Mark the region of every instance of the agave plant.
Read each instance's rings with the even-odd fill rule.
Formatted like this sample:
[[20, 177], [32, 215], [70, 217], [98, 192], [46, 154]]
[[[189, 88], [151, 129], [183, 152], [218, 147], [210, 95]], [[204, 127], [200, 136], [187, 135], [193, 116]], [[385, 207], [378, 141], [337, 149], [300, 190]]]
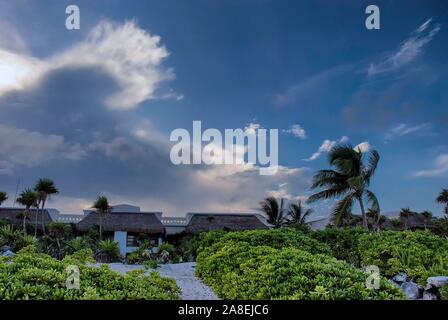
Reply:
[[106, 239], [99, 242], [98, 246], [98, 250], [96, 255], [99, 260], [103, 262], [112, 262], [116, 261], [120, 259], [120, 253], [119, 248], [117, 243], [110, 239]]

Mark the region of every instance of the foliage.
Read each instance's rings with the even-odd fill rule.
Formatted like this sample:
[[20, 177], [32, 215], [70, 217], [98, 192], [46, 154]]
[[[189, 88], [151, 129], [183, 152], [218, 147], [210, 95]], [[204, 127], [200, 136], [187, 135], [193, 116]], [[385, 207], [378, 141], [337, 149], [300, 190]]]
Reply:
[[400, 272], [406, 272], [409, 276], [413, 277], [421, 283], [424, 283], [429, 276], [434, 276], [442, 274], [448, 274], [448, 241], [432, 234], [426, 231], [382, 231], [384, 232], [373, 234], [360, 234], [358, 248], [359, 252], [365, 265], [376, 265], [380, 268], [381, 274], [388, 276], [392, 276]]
[[313, 212], [313, 210], [309, 208], [304, 208], [303, 204], [302, 203], [300, 199], [297, 203], [290, 204], [288, 214], [289, 217], [288, 226], [303, 230], [311, 230], [306, 222], [306, 220]]
[[[156, 273], [146, 276], [140, 271], [132, 271], [123, 276], [104, 265], [98, 268], [89, 266], [83, 263], [90, 252], [85, 251], [66, 257], [60, 261], [41, 253], [34, 252], [28, 247], [13, 257], [0, 257], [0, 300], [44, 299], [51, 300], [118, 300], [133, 299], [144, 300], [163, 299], [179, 299], [179, 291], [174, 280], [162, 278]], [[71, 290], [66, 288], [66, 280], [69, 274], [65, 269], [70, 265], [75, 265], [80, 268], [80, 290]]]
[[104, 262], [115, 262], [119, 260], [120, 260], [120, 253], [118, 243], [110, 239], [106, 239], [108, 240], [103, 240], [99, 242], [98, 247], [98, 251], [96, 252], [96, 256], [99, 261]]
[[8, 197], [8, 196], [6, 192], [0, 191], [0, 205], [9, 198]]
[[432, 232], [441, 237], [448, 238], [448, 219], [446, 216], [445, 218], [439, 219], [434, 219], [434, 227], [432, 230]]
[[73, 230], [72, 229], [71, 225], [61, 222], [50, 222], [47, 226], [48, 231], [50, 236], [60, 238], [66, 238], [70, 236]]
[[213, 288], [222, 299], [324, 299], [399, 299], [403, 297], [399, 290], [382, 277], [380, 290], [367, 289], [365, 285], [368, 275], [357, 269], [352, 267], [345, 263], [323, 254], [314, 254], [292, 247], [287, 247], [280, 249], [259, 245], [252, 245], [246, 242], [224, 242], [222, 246], [217, 246], [218, 250], [211, 252], [207, 250], [200, 251], [197, 260], [197, 274], [203, 278], [205, 282]]
[[108, 197], [103, 196], [99, 196], [96, 200], [93, 205], [93, 208], [95, 208], [97, 213], [99, 216], [99, 239], [102, 240], [102, 222], [103, 216], [111, 212], [111, 207], [107, 198]]
[[373, 211], [380, 212], [379, 204], [377, 199], [373, 192], [368, 189], [371, 180], [376, 170], [380, 157], [378, 152], [373, 150], [366, 154], [362, 152], [359, 147], [356, 151], [350, 144], [335, 146], [328, 154], [329, 163], [336, 170], [320, 170], [313, 178], [312, 189], [323, 189], [312, 195], [308, 200], [309, 203], [323, 199], [332, 199], [338, 197], [344, 197], [337, 202], [332, 212], [332, 218], [333, 222], [336, 226], [340, 226], [345, 219], [351, 215], [352, 208], [355, 201], [359, 202], [363, 218], [363, 225], [366, 230], [368, 227], [366, 213], [364, 207], [364, 200], [368, 203]]
[[36, 239], [32, 236], [23, 234], [20, 230], [15, 230], [11, 225], [7, 225], [0, 228], [0, 247], [6, 245], [10, 246], [12, 251], [16, 252], [21, 249], [30, 245], [34, 245], [36, 243]]
[[331, 253], [330, 249], [327, 245], [316, 240], [304, 233], [291, 228], [280, 228], [282, 229], [264, 230], [252, 230], [237, 232], [229, 232], [215, 231], [201, 234], [201, 238], [199, 242], [197, 252], [206, 251], [210, 254], [216, 251], [221, 247], [229, 243], [242, 242], [255, 246], [261, 246], [263, 245], [278, 249], [286, 247], [292, 247], [313, 253], [322, 253], [329, 254]]
[[442, 190], [436, 199], [437, 202], [445, 205], [444, 210], [444, 212], [447, 216], [448, 218], [448, 189], [442, 189]]
[[358, 228], [339, 229], [333, 228], [328, 228], [324, 230], [317, 231], [312, 234], [314, 238], [329, 245], [331, 249], [333, 256], [340, 260], [344, 260], [349, 263], [357, 267], [361, 266], [362, 259], [360, 254], [358, 250], [358, 240], [360, 236], [367, 233], [364, 229]]
[[266, 197], [260, 204], [260, 211], [264, 213], [267, 218], [267, 222], [275, 228], [279, 228], [280, 227], [288, 222], [287, 217], [288, 213], [284, 206], [285, 201], [281, 197], [280, 202], [274, 197]]
[[448, 300], [448, 285], [444, 285], [440, 290], [440, 293], [443, 300]]

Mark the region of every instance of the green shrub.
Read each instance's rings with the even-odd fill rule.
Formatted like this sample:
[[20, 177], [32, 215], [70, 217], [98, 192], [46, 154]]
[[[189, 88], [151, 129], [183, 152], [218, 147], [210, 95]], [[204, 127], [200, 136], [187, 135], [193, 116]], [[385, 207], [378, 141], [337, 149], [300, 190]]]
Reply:
[[367, 289], [365, 284], [368, 275], [344, 262], [322, 254], [314, 254], [292, 247], [278, 249], [268, 246], [253, 246], [246, 242], [227, 242], [216, 251], [212, 253], [206, 250], [200, 252], [197, 259], [197, 274], [202, 277], [207, 284], [211, 286], [220, 297], [226, 299], [366, 299], [403, 299], [401, 292], [382, 277], [379, 290]]
[[120, 260], [120, 253], [118, 243], [110, 239], [106, 239], [108, 240], [103, 240], [98, 243], [98, 250], [96, 254], [96, 257], [99, 261], [104, 262], [115, 262], [119, 260]]
[[364, 234], [360, 236], [358, 249], [365, 265], [377, 265], [380, 269], [381, 274], [388, 276], [392, 276], [400, 272], [405, 272], [410, 276], [416, 278], [420, 283], [424, 283], [429, 276], [434, 276], [444, 274], [448, 274], [448, 241], [432, 234], [426, 231], [384, 231], [377, 234]]
[[60, 238], [65, 238], [71, 235], [72, 231], [72, 229], [71, 225], [61, 222], [51, 222], [47, 225], [47, 229], [50, 236]]
[[159, 246], [159, 250], [162, 251], [166, 251], [171, 254], [175, 252], [175, 248], [174, 245], [164, 242], [166, 243], [163, 243]]
[[361, 256], [358, 250], [358, 242], [360, 235], [366, 234], [366, 230], [359, 228], [338, 229], [336, 228], [328, 228], [324, 230], [317, 231], [312, 234], [314, 238], [329, 245], [331, 249], [333, 256], [340, 260], [343, 260], [355, 266], [360, 267], [362, 260]]
[[244, 242], [254, 246], [269, 246], [276, 249], [287, 247], [292, 247], [313, 253], [319, 253], [330, 254], [331, 252], [329, 246], [312, 238], [306, 233], [290, 228], [280, 228], [282, 229], [264, 230], [255, 230], [236, 232], [229, 232], [215, 231], [202, 234], [197, 245], [197, 253], [206, 250], [210, 253], [212, 253], [228, 243], [240, 242]]
[[444, 300], [448, 300], [448, 285], [444, 285], [440, 290], [441, 298]]
[[36, 243], [36, 239], [32, 236], [23, 234], [22, 230], [15, 230], [11, 225], [7, 225], [0, 228], [0, 247], [6, 245], [10, 246], [12, 251], [16, 252], [23, 248]]
[[[32, 247], [27, 247], [13, 257], [0, 257], [0, 300], [42, 299], [55, 300], [93, 300], [102, 299], [113, 300], [136, 299], [143, 300], [164, 299], [179, 299], [179, 291], [174, 280], [160, 277], [156, 272], [146, 277], [143, 270], [130, 272], [123, 276], [104, 265], [98, 268], [85, 265], [82, 261], [87, 259], [89, 252], [85, 251], [71, 256], [66, 256], [61, 262], [45, 254], [33, 252]], [[66, 288], [66, 280], [68, 276], [66, 269], [70, 265], [77, 265], [80, 270], [80, 290]]]

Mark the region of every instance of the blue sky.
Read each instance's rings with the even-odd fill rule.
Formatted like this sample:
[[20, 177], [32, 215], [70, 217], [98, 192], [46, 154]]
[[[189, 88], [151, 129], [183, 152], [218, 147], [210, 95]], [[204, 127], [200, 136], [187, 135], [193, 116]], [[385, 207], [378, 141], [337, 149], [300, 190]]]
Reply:
[[[61, 191], [49, 204], [65, 212], [77, 212], [103, 192], [114, 202], [136, 203], [148, 210], [161, 210], [173, 215], [182, 215], [188, 211], [249, 211], [268, 194], [303, 200], [310, 194], [309, 183], [314, 171], [327, 167], [326, 152], [335, 143], [342, 141], [380, 151], [381, 162], [371, 188], [377, 194], [383, 212], [408, 207], [417, 210], [430, 210], [437, 214], [443, 210], [434, 200], [441, 188], [448, 187], [448, 142], [447, 37], [448, 6], [446, 1], [376, 1], [381, 13], [381, 30], [367, 30], [364, 25], [366, 1], [88, 1], [0, 1], [0, 126], [2, 154], [0, 158], [0, 188], [13, 195], [19, 178], [21, 188], [32, 185], [37, 178], [45, 176], [55, 180]], [[280, 174], [263, 178], [251, 170], [213, 166], [173, 166], [169, 160], [168, 134], [176, 128], [192, 128], [192, 120], [201, 120], [205, 128], [243, 128], [252, 124], [280, 130], [279, 148]], [[81, 12], [81, 30], [70, 31], [65, 28], [65, 6], [77, 3]], [[328, 213], [332, 202], [316, 205], [317, 215]]]

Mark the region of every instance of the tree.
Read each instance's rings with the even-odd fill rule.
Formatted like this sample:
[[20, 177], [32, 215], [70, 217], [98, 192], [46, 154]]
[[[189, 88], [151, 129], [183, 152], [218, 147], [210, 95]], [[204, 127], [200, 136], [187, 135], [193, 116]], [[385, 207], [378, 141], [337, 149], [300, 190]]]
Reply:
[[[59, 193], [59, 192], [54, 183], [51, 179], [44, 178], [40, 178], [42, 179], [39, 179], [35, 186], [34, 190], [38, 193], [39, 198], [37, 203], [41, 204], [41, 215], [42, 229], [44, 235], [45, 233], [44, 210], [45, 204], [48, 198], [52, 195]], [[38, 212], [36, 212], [36, 216], [35, 237], [37, 234], [37, 220]]]
[[354, 150], [351, 145], [337, 145], [328, 154], [329, 164], [335, 168], [335, 170], [321, 170], [313, 176], [312, 189], [322, 188], [324, 189], [314, 194], [308, 199], [308, 203], [323, 199], [333, 199], [339, 197], [343, 197], [336, 204], [332, 212], [332, 220], [339, 227], [344, 219], [351, 216], [352, 207], [356, 200], [359, 204], [362, 215], [363, 226], [367, 231], [368, 227], [366, 212], [364, 205], [364, 200], [370, 205], [370, 209], [380, 212], [379, 203], [374, 193], [368, 189], [371, 180], [376, 170], [380, 158], [379, 153], [375, 150], [365, 153], [359, 148]]
[[287, 213], [285, 213], [284, 202], [283, 198], [280, 199], [280, 204], [275, 197], [268, 197], [263, 200], [260, 204], [260, 209], [267, 217], [267, 222], [277, 228], [281, 227], [283, 225], [287, 222]]
[[305, 226], [306, 224], [306, 218], [314, 212], [311, 208], [305, 209], [302, 204], [301, 200], [300, 199], [297, 203], [289, 205], [289, 209], [288, 214], [290, 218], [288, 222], [290, 224], [296, 226]]
[[408, 220], [409, 218], [412, 214], [413, 213], [411, 209], [409, 208], [402, 208], [400, 212], [400, 217], [403, 218], [405, 226], [405, 229], [409, 228], [408, 227]]
[[30, 189], [25, 189], [16, 200], [16, 202], [24, 206], [25, 206], [25, 211], [21, 216], [22, 220], [23, 232], [26, 233], [26, 220], [29, 214], [29, 211], [32, 206], [36, 206], [38, 201], [38, 194], [32, 190]]
[[444, 210], [444, 212], [448, 219], [448, 189], [442, 189], [442, 190], [439, 195], [436, 199], [437, 202], [445, 205]]
[[102, 239], [102, 224], [103, 216], [111, 212], [111, 207], [109, 204], [107, 197], [103, 196], [99, 196], [93, 205], [93, 208], [95, 208], [97, 213], [99, 216], [99, 236], [100, 242]]
[[8, 199], [7, 193], [2, 191], [0, 191], [0, 205], [1, 207], [2, 203]]

